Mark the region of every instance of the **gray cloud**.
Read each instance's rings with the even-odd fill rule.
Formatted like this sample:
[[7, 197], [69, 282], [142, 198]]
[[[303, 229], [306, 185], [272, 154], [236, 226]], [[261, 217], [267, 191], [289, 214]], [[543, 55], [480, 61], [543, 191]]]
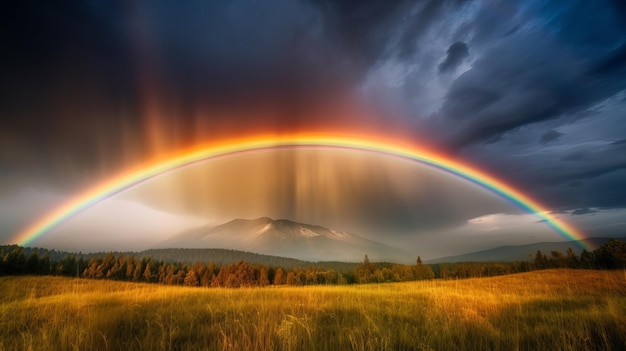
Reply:
[[626, 143], [626, 139], [621, 139], [623, 140], [619, 140], [612, 143], [612, 145], [625, 145]]
[[589, 208], [578, 208], [580, 209], [573, 210], [571, 213], [571, 214], [576, 215], [582, 215], [589, 214], [597, 212], [597, 211], [594, 210]]
[[557, 140], [564, 134], [554, 130], [550, 130], [540, 136], [540, 141], [542, 144], [546, 144], [553, 141]]
[[[460, 76], [450, 86], [436, 120], [446, 139], [455, 148], [462, 148], [472, 144], [497, 142], [504, 135], [533, 123], [556, 119], [580, 111], [609, 97], [625, 88], [626, 72], [626, 48], [622, 39], [626, 32], [623, 28], [615, 27], [617, 19], [611, 7], [604, 4], [581, 2], [560, 3], [542, 7], [530, 2], [518, 8], [505, 2], [498, 2], [490, 6], [483, 4], [468, 29], [475, 34], [469, 41], [477, 58], [473, 63], [471, 69]], [[516, 30], [511, 34], [510, 21], [514, 21]], [[548, 12], [560, 14], [548, 17]], [[494, 16], [497, 7], [499, 16]]]
[[469, 56], [469, 50], [467, 44], [463, 42], [456, 42], [451, 44], [447, 51], [447, 55], [445, 59], [439, 64], [438, 69], [439, 73], [444, 73], [453, 69], [457, 67], [465, 58]]

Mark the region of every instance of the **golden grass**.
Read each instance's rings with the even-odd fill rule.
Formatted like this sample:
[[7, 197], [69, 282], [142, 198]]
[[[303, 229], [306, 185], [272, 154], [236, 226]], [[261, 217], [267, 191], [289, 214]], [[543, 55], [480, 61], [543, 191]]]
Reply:
[[51, 277], [0, 277], [0, 350], [331, 350], [626, 350], [626, 277], [623, 271], [590, 271], [561, 269], [496, 277], [449, 281], [426, 281], [369, 285], [208, 289]]

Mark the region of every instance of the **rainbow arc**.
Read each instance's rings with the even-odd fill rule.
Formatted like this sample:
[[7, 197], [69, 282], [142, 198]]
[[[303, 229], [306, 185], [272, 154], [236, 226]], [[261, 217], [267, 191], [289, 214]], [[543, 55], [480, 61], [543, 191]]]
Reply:
[[[95, 185], [70, 199], [30, 225], [14, 237], [14, 242], [24, 246], [29, 245], [42, 236], [81, 212], [114, 195], [164, 174], [210, 160], [229, 157], [238, 154], [284, 148], [313, 148], [346, 149], [379, 154], [403, 159], [428, 165], [458, 176], [481, 186], [514, 203], [521, 208], [534, 214], [566, 239], [579, 241], [585, 239], [584, 234], [556, 216], [538, 202], [517, 189], [494, 176], [442, 153], [422, 147], [391, 142], [349, 137], [310, 135], [299, 135], [291, 137], [275, 136], [263, 136], [225, 141], [219, 144], [193, 149], [168, 158], [131, 171], [124, 172], [110, 179]], [[580, 244], [586, 249], [592, 249], [585, 244]]]

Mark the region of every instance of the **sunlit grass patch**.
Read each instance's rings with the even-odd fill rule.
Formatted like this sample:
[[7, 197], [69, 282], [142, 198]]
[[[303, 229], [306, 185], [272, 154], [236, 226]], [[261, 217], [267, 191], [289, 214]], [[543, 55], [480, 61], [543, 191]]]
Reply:
[[367, 285], [247, 288], [234, 289], [218, 288], [209, 289], [52, 277], [0, 277], [0, 350], [30, 349], [35, 350], [63, 349], [68, 350], [242, 350], [482, 350], [486, 349], [553, 350], [617, 350], [626, 348], [626, 279], [621, 271], [548, 270], [499, 277], [446, 281], [439, 280]]

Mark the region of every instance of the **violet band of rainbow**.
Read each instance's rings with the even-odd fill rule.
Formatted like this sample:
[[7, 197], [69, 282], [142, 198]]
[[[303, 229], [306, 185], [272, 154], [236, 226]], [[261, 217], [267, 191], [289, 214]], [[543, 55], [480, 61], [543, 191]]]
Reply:
[[215, 145], [191, 150], [138, 169], [122, 173], [110, 179], [95, 185], [70, 199], [30, 225], [14, 236], [13, 242], [23, 246], [29, 245], [56, 227], [85, 210], [106, 199], [158, 176], [205, 161], [233, 156], [239, 154], [259, 151], [286, 148], [315, 148], [348, 149], [379, 154], [408, 160], [431, 166], [466, 179], [512, 202], [521, 208], [534, 214], [566, 239], [579, 241], [581, 247], [588, 250], [593, 249], [583, 242], [585, 238], [583, 233], [556, 216], [534, 199], [501, 180], [483, 171], [454, 159], [442, 153], [412, 145], [408, 146], [382, 141], [350, 137], [315, 135], [298, 135], [293, 137], [275, 136], [262, 136], [228, 141]]

